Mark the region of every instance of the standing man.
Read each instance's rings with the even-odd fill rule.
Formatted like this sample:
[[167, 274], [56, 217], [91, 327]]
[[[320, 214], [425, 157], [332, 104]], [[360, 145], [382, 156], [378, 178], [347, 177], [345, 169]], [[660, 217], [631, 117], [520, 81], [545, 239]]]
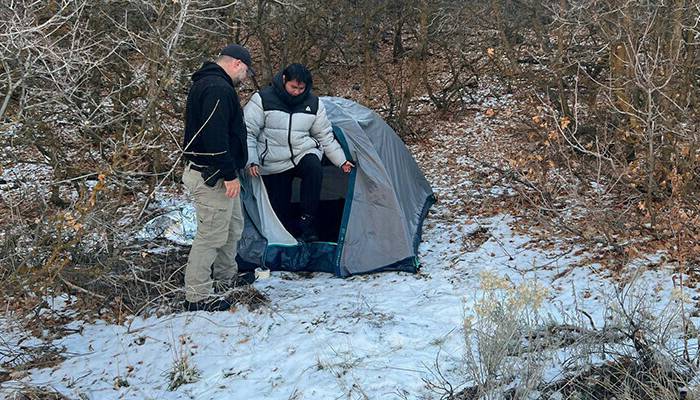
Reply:
[[245, 107], [245, 119], [248, 132], [248, 150], [250, 157], [249, 174], [253, 176], [261, 175], [269, 195], [272, 207], [281, 221], [289, 221], [293, 177], [301, 178], [300, 198], [301, 215], [298, 221], [286, 224], [288, 231], [294, 225], [298, 225], [301, 233], [298, 239], [306, 242], [317, 241], [318, 237], [315, 225], [320, 201], [322, 177], [321, 158], [323, 154], [335, 165], [341, 168], [345, 173], [349, 173], [354, 165], [347, 160], [341, 146], [334, 137], [331, 124], [326, 115], [325, 109], [318, 97], [312, 94], [312, 77], [310, 71], [302, 64], [291, 64], [274, 77], [271, 85], [254, 94]]
[[246, 130], [243, 113], [235, 87], [253, 73], [251, 56], [247, 49], [237, 44], [231, 44], [223, 49], [215, 62], [206, 62], [192, 77], [193, 82], [187, 98], [185, 123], [184, 152], [187, 161], [182, 180], [189, 191], [195, 206], [198, 225], [185, 270], [186, 311], [223, 311], [230, 308], [231, 303], [225, 299], [213, 297], [212, 277], [223, 289], [240, 283], [237, 264], [235, 260], [238, 242], [244, 229], [237, 170], [245, 168], [247, 161]]

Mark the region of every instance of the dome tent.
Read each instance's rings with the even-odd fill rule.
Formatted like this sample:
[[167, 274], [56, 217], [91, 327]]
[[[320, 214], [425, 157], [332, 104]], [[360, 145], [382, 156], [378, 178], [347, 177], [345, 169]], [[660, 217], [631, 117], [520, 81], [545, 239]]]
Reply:
[[[423, 221], [435, 199], [431, 187], [407, 148], [395, 132], [378, 114], [350, 100], [332, 97], [321, 97], [336, 137], [345, 151], [346, 157], [357, 165], [350, 174], [345, 174], [338, 168], [324, 161], [320, 213], [317, 224], [321, 241], [308, 243], [298, 242], [282, 223], [271, 207], [263, 182], [260, 177], [241, 176], [245, 226], [238, 250], [239, 268], [243, 270], [263, 266], [272, 270], [329, 272], [341, 277], [365, 273], [395, 270], [415, 272], [418, 267], [417, 249], [421, 239]], [[295, 180], [291, 205], [298, 203], [299, 180]]]

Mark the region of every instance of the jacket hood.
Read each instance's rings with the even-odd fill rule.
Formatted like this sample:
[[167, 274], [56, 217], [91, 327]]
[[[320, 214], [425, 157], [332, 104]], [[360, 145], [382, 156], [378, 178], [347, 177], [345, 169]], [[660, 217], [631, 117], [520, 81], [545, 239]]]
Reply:
[[195, 72], [192, 76], [192, 81], [195, 82], [207, 77], [214, 76], [220, 77], [224, 79], [233, 87], [233, 82], [224, 69], [217, 64], [212, 62], [205, 62], [199, 70]]
[[297, 96], [293, 96], [288, 93], [284, 87], [283, 78], [283, 73], [279, 71], [273, 78], [271, 83], [276, 92], [278, 96], [282, 101], [288, 105], [296, 105], [301, 103], [305, 101], [312, 93], [312, 84], [307, 84], [304, 92]]

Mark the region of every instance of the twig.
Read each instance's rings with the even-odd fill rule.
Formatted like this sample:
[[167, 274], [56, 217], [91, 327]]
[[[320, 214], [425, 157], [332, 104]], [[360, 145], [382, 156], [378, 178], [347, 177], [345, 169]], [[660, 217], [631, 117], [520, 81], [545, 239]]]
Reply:
[[182, 158], [185, 153], [193, 142], [210, 120], [213, 115], [218, 107], [219, 101], [218, 98], [211, 112], [205, 121], [189, 142], [182, 151], [168, 172], [154, 188], [148, 196], [136, 219], [137, 221], [141, 219], [144, 213], [146, 208], [150, 202], [154, 195], [157, 190], [161, 187], [163, 183], [173, 172]]
[[61, 280], [60, 281], [67, 285], [69, 287], [73, 289], [89, 295], [92, 296], [96, 297], [102, 300], [106, 300], [106, 297], [93, 292], [78, 286], [70, 282], [64, 278], [60, 275], [57, 277]]

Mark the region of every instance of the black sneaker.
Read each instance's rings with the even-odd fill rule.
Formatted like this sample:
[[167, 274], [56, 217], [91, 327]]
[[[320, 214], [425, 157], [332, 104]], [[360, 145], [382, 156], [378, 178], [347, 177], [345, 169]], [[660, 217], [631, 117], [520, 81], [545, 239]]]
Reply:
[[207, 311], [211, 312], [216, 311], [226, 311], [230, 309], [232, 305], [232, 303], [225, 299], [216, 299], [216, 300], [195, 302], [184, 301], [184, 311]]
[[254, 271], [245, 271], [247, 272], [242, 272], [238, 274], [238, 275], [233, 282], [235, 287], [243, 286], [247, 286], [250, 285], [255, 282], [256, 278]]
[[250, 285], [256, 280], [255, 273], [251, 271], [239, 273], [236, 277], [226, 281], [215, 281], [214, 285], [214, 289], [216, 293], [220, 293], [228, 291], [228, 290], [242, 287]]
[[314, 226], [314, 217], [307, 214], [305, 214], [300, 217], [299, 226], [301, 231], [301, 235], [297, 239], [303, 242], [312, 242], [320, 240]]
[[315, 242], [319, 241], [319, 237], [315, 232], [311, 231], [309, 232], [304, 232], [297, 238], [299, 241], [308, 243], [311, 242]]

